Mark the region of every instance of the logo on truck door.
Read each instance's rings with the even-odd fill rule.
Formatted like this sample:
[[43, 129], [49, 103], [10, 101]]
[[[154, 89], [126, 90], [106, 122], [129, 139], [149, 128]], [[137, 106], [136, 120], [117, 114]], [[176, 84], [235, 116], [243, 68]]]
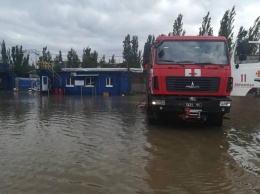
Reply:
[[192, 77], [200, 77], [201, 75], [201, 69], [185, 69], [185, 76]]

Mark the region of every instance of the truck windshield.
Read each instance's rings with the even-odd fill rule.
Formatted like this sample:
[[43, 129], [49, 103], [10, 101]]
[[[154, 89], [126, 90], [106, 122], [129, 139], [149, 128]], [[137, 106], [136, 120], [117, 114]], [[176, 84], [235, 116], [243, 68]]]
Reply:
[[157, 47], [156, 60], [157, 64], [201, 64], [205, 65], [209, 64], [224, 65], [228, 65], [228, 55], [226, 43], [222, 41], [164, 41]]

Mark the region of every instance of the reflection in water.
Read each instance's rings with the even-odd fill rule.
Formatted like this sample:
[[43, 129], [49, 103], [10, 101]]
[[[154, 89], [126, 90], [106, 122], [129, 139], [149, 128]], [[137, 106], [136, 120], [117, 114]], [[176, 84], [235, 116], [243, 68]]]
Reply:
[[260, 176], [260, 122], [257, 115], [260, 115], [260, 98], [244, 97], [234, 97], [233, 102], [238, 105], [232, 108], [232, 115], [233, 119], [231, 119], [230, 126], [227, 130], [227, 134], [230, 145], [229, 153], [237, 162], [241, 166], [250, 172], [254, 173], [258, 176]]
[[147, 153], [143, 148], [147, 145], [143, 134], [145, 118], [141, 110], [137, 109], [136, 104], [140, 101], [133, 98], [121, 97], [107, 98], [99, 97], [95, 98], [89, 97], [83, 98], [75, 96], [58, 97], [56, 96], [30, 96], [26, 93], [20, 93], [18, 97], [11, 94], [7, 99], [1, 98], [0, 103], [1, 106], [0, 117], [4, 124], [0, 132], [0, 151], [1, 157], [0, 172], [0, 184], [1, 192], [8, 193], [135, 193], [135, 191], [149, 191], [146, 182], [143, 180], [146, 175], [144, 168], [146, 163]]
[[[105, 97], [55, 96], [40, 96], [36, 93], [18, 92], [0, 92], [0, 120], [2, 124], [0, 130], [0, 193], [155, 193], [255, 193], [260, 192], [259, 171], [259, 122], [252, 112], [259, 114], [259, 98], [247, 99], [234, 98], [233, 108], [230, 114], [231, 120], [224, 122], [223, 128], [210, 128], [206, 126], [199, 126], [170, 123], [154, 126], [147, 125], [145, 111], [138, 109], [136, 105], [142, 100], [143, 96]], [[241, 114], [242, 110], [244, 114], [241, 120]]]
[[202, 127], [196, 128], [189, 126], [183, 127], [179, 127], [173, 130], [171, 128], [163, 127], [156, 128], [152, 130], [147, 134], [149, 143], [151, 141], [152, 147], [148, 150], [154, 155], [152, 160], [147, 165], [146, 169], [150, 176], [149, 183], [154, 190], [167, 192], [180, 193], [221, 193], [231, 191], [232, 186], [225, 172], [226, 166], [225, 162], [227, 158], [226, 152], [228, 148], [228, 144], [224, 137], [223, 131], [219, 129], [211, 129]]
[[[146, 170], [150, 176], [149, 184], [153, 189], [159, 193], [240, 193], [260, 193], [259, 154], [259, 138], [260, 122], [253, 114], [259, 115], [259, 109], [260, 98], [233, 98], [233, 110], [230, 115], [231, 119], [224, 122], [222, 129], [218, 128], [212, 128], [205, 126], [183, 125], [168, 125], [152, 126], [147, 134], [147, 139], [152, 145], [148, 150], [153, 155], [152, 160], [148, 162]], [[245, 115], [241, 119], [241, 112]], [[250, 170], [249, 172], [244, 170]]]

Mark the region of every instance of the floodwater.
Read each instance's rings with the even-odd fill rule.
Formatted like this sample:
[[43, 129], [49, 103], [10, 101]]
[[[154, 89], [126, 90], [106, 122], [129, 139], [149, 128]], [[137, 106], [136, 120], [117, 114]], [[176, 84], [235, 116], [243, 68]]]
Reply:
[[260, 193], [260, 98], [254, 97], [232, 97], [233, 104], [231, 113], [227, 115], [231, 119], [224, 121], [223, 127], [212, 127], [187, 123], [163, 123], [153, 126], [147, 124], [146, 115], [144, 110], [137, 108], [137, 104], [143, 100], [144, 96], [91, 97], [69, 96], [42, 96], [37, 93], [21, 92], [8, 92], [0, 91], [0, 194], [27, 193], [42, 193], [46, 194], [69, 193], [93, 193], [116, 194], [147, 193], [214, 194], [228, 193], [233, 194]]

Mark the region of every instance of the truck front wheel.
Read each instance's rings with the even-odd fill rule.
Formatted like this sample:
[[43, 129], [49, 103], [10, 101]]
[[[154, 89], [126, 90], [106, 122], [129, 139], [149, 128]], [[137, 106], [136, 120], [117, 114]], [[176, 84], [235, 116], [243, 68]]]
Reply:
[[150, 110], [150, 107], [148, 107], [147, 114], [147, 116], [149, 124], [153, 125], [158, 123], [158, 120], [156, 116], [154, 111]]
[[209, 125], [214, 126], [221, 127], [223, 123], [223, 114], [210, 114], [207, 119], [207, 121]]

